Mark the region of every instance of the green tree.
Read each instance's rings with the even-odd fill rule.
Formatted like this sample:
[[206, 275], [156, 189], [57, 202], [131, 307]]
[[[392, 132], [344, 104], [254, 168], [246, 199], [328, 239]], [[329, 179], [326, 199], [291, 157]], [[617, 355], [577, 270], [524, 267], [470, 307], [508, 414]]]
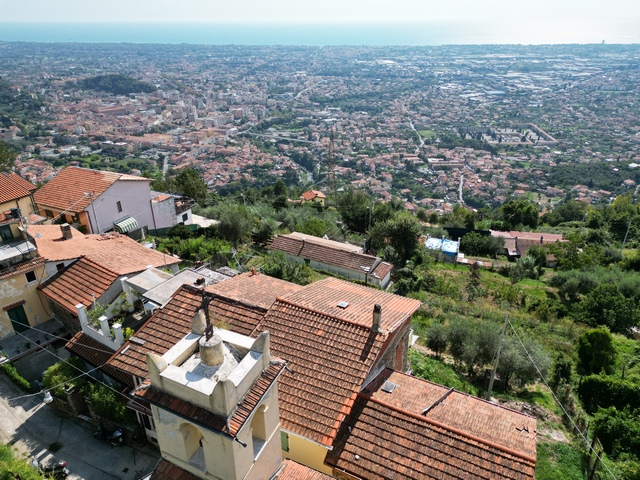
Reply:
[[573, 370], [573, 362], [569, 356], [563, 353], [558, 353], [554, 359], [553, 370], [550, 381], [550, 384], [554, 389], [562, 383], [571, 384], [573, 375], [572, 368]]
[[608, 408], [599, 410], [594, 417], [593, 422], [595, 433], [601, 442], [605, 452], [615, 458], [624, 453], [630, 454], [636, 458], [640, 458], [640, 411], [629, 407], [619, 410], [612, 406]]
[[0, 141], [0, 173], [5, 172], [10, 172], [13, 168], [16, 156], [12, 149], [4, 142]]
[[306, 218], [303, 222], [296, 224], [296, 231], [309, 235], [318, 237], [322, 237], [325, 233], [327, 229], [327, 225], [322, 219], [318, 217], [313, 216]]
[[271, 252], [265, 257], [265, 261], [262, 266], [262, 272], [270, 276], [301, 285], [305, 285], [310, 282], [312, 272], [311, 268], [304, 263], [294, 262], [286, 258], [282, 252]]
[[337, 201], [337, 208], [346, 227], [351, 231], [356, 232], [365, 233], [369, 225], [370, 211], [372, 204], [372, 200], [370, 196], [363, 191], [350, 188], [343, 194], [338, 196]]
[[188, 168], [181, 171], [177, 176], [175, 180], [176, 190], [182, 194], [196, 201], [197, 203], [202, 204], [206, 202], [207, 198], [207, 188], [206, 184], [199, 173], [194, 168]]
[[219, 222], [217, 230], [220, 237], [230, 242], [235, 246], [249, 238], [253, 229], [254, 224], [254, 220], [247, 209], [241, 205], [228, 203], [219, 205], [218, 218]]
[[538, 210], [535, 204], [523, 199], [519, 199], [517, 200], [511, 200], [502, 206], [502, 211], [503, 219], [512, 230], [521, 226], [535, 228], [538, 224]]
[[600, 327], [584, 332], [578, 339], [577, 352], [578, 356], [577, 371], [579, 375], [585, 375], [598, 374], [603, 371], [608, 374], [612, 373], [616, 358], [616, 352], [611, 333], [605, 327]]
[[372, 247], [377, 250], [381, 250], [388, 244], [394, 249], [400, 261], [405, 262], [411, 258], [416, 251], [421, 233], [421, 226], [418, 220], [408, 213], [403, 213], [388, 221], [376, 224], [370, 231]]
[[639, 312], [635, 301], [624, 296], [617, 285], [610, 283], [602, 283], [588, 293], [579, 306], [576, 313], [587, 323], [593, 326], [600, 325], [606, 325], [611, 331], [628, 335], [630, 327], [638, 325]]
[[498, 370], [504, 381], [505, 389], [508, 389], [511, 381], [522, 387], [539, 379], [538, 369], [546, 378], [546, 373], [551, 363], [550, 358], [539, 344], [528, 338], [523, 338], [524, 348], [518, 339], [513, 336], [506, 336], [505, 338], [498, 365]]
[[427, 329], [425, 333], [425, 342], [427, 347], [435, 353], [438, 359], [446, 349], [448, 344], [447, 335], [447, 329], [442, 323], [433, 321]]

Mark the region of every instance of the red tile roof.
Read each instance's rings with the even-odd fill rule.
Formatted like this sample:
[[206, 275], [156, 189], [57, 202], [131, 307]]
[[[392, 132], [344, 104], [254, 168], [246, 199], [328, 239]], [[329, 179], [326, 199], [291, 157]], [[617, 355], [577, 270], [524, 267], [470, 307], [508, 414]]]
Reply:
[[360, 273], [364, 273], [363, 267], [367, 268], [371, 271], [379, 258], [367, 254], [349, 251], [339, 248], [335, 248], [331, 245], [324, 244], [314, 241], [313, 237], [298, 238], [290, 234], [276, 236], [269, 247], [269, 249], [281, 252], [307, 260], [311, 260], [325, 264], [352, 270]]
[[[297, 305], [365, 326], [370, 327], [372, 323], [374, 305], [379, 303], [382, 307], [382, 320], [381, 325], [383, 329], [393, 331], [413, 314], [420, 306], [422, 302], [382, 291], [334, 278], [330, 277], [308, 285], [298, 292], [287, 295], [284, 299]], [[341, 302], [349, 303], [346, 308], [342, 308], [337, 305]]]
[[303, 192], [301, 196], [305, 201], [310, 201], [316, 198], [320, 198], [323, 199], [327, 197], [320, 191], [312, 190], [308, 190], [310, 191]]
[[281, 469], [273, 476], [271, 480], [332, 480], [334, 477], [318, 471], [287, 458], [283, 463]]
[[163, 355], [190, 331], [192, 320], [196, 311], [202, 303], [202, 291], [191, 287], [183, 286], [175, 293], [170, 301], [147, 321], [135, 334], [136, 342], [128, 341], [109, 359], [108, 365], [127, 373], [143, 379], [148, 376], [146, 358], [146, 352]]
[[86, 235], [71, 227], [72, 238], [68, 240], [63, 239], [59, 225], [31, 225], [28, 232], [36, 238], [39, 253], [49, 262], [60, 262], [84, 256], [107, 267], [111, 270], [121, 275], [126, 275], [144, 270], [150, 265], [158, 268], [179, 263], [179, 259], [145, 247], [125, 235], [120, 235], [114, 232], [102, 235]]
[[[36, 186], [14, 173], [0, 173], [0, 204], [9, 202], [23, 198], [31, 195], [37, 188]], [[23, 212], [23, 215], [25, 215], [30, 212]]]
[[212, 323], [220, 328], [227, 329], [244, 335], [249, 336], [268, 310], [258, 307], [248, 306], [243, 302], [230, 300], [216, 295], [209, 305], [209, 309]]
[[0, 271], [0, 280], [2, 280], [19, 274], [28, 272], [33, 270], [45, 264], [45, 259], [40, 256], [41, 255], [36, 254], [34, 258], [30, 260], [25, 261], [7, 268]]
[[260, 375], [243, 398], [239, 400], [238, 405], [231, 415], [227, 422], [227, 418], [219, 415], [152, 386], [148, 379], [141, 385], [131, 393], [137, 398], [142, 398], [150, 403], [172, 412], [206, 428], [218, 431], [233, 437], [237, 435], [273, 384], [275, 383], [285, 368], [286, 363], [278, 360], [272, 360], [270, 364]]
[[129, 375], [108, 365], [105, 365], [109, 358], [113, 355], [114, 351], [101, 343], [80, 331], [75, 334], [67, 343], [65, 347], [74, 354], [94, 366], [102, 366], [101, 370], [111, 377], [130, 387], [133, 387], [132, 377]]
[[91, 306], [94, 299], [93, 294], [96, 300], [103, 295], [116, 280], [119, 274], [88, 258], [83, 257], [67, 268], [54, 276], [38, 287], [41, 292], [49, 298], [54, 301], [73, 314], [77, 314], [76, 305], [81, 303], [87, 307]]
[[205, 289], [217, 296], [243, 303], [246, 305], [260, 307], [266, 311], [275, 302], [276, 297], [296, 292], [304, 288], [295, 284], [259, 273], [247, 272], [224, 281], [209, 286]]
[[112, 172], [94, 170], [77, 167], [67, 167], [59, 172], [56, 176], [34, 194], [34, 198], [38, 206], [54, 208], [76, 213], [84, 211], [90, 205], [90, 197], [85, 193], [92, 192], [94, 199], [103, 193], [114, 183], [119, 180], [151, 181], [145, 178]]
[[166, 460], [162, 459], [156, 467], [149, 480], [199, 480], [199, 477]]
[[311, 439], [321, 444], [329, 446], [343, 417], [349, 412], [358, 392], [378, 355], [386, 335], [372, 332], [370, 328], [358, 324], [306, 309], [284, 300], [278, 300], [255, 330], [254, 336], [265, 330], [271, 333], [271, 354], [287, 361], [292, 372], [286, 372], [279, 381], [279, 404], [282, 428]]
[[[462, 478], [531, 480], [535, 475], [536, 449], [536, 419], [456, 391], [391, 370], [385, 370], [360, 393], [350, 414], [343, 424], [325, 463], [357, 477], [371, 479], [388, 479], [392, 472], [398, 479], [457, 479]], [[397, 386], [390, 394], [381, 389], [387, 380]]]

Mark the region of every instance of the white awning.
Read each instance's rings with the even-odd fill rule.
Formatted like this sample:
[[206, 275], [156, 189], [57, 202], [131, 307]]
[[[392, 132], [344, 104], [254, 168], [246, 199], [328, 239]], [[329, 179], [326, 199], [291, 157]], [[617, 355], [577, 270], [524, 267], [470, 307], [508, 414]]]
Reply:
[[138, 226], [137, 221], [132, 217], [128, 216], [114, 223], [114, 227], [117, 232], [122, 233], [127, 233], [137, 228]]

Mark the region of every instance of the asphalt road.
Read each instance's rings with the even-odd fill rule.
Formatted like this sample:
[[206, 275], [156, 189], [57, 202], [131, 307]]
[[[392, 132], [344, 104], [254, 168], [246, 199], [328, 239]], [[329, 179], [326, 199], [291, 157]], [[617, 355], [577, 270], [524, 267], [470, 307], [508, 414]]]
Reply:
[[[63, 417], [43, 403], [40, 395], [18, 399], [14, 399], [25, 394], [7, 380], [4, 374], [0, 374], [0, 441], [5, 444], [12, 444], [21, 453], [45, 461], [52, 457], [67, 461], [70, 472], [69, 480], [111, 480], [115, 479], [128, 480], [136, 480], [136, 471], [145, 474], [151, 472], [160, 458], [159, 451], [148, 444], [142, 448], [127, 445], [120, 447], [111, 447], [105, 440], [98, 440], [93, 437], [94, 428], [91, 424], [79, 419]], [[54, 454], [49, 450], [49, 446], [56, 442], [62, 447]]]

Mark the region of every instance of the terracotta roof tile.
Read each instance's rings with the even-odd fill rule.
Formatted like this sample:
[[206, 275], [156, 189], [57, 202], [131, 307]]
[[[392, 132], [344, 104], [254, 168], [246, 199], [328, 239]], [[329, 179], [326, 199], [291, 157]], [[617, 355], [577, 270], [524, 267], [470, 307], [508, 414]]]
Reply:
[[163, 459], [156, 467], [149, 480], [199, 480], [200, 477], [197, 476], [168, 461]]
[[349, 410], [363, 382], [377, 357], [386, 335], [373, 333], [371, 329], [351, 322], [308, 310], [283, 300], [277, 300], [254, 332], [254, 336], [265, 330], [271, 332], [271, 354], [287, 361], [292, 372], [284, 373], [279, 382], [279, 404], [282, 428], [291, 431], [325, 445], [330, 445], [340, 421]]
[[312, 260], [320, 263], [362, 272], [364, 267], [369, 269], [373, 269], [374, 265], [378, 262], [378, 258], [367, 254], [344, 250], [339, 248], [333, 248], [332, 246], [318, 243], [309, 238], [302, 239], [289, 235], [278, 235], [273, 240], [269, 248], [272, 250], [278, 251], [307, 260]]
[[295, 284], [259, 273], [247, 272], [224, 281], [209, 286], [205, 289], [217, 296], [231, 300], [244, 303], [245, 305], [261, 307], [265, 311], [270, 308], [275, 301], [277, 297], [300, 291], [303, 287]]
[[[536, 438], [536, 423], [535, 419], [462, 393], [391, 370], [385, 370], [360, 393], [350, 414], [343, 424], [333, 446], [326, 459], [327, 464], [356, 476], [373, 480], [389, 478], [390, 471], [400, 478], [413, 479], [454, 479], [462, 478], [531, 480], [535, 475]], [[380, 390], [386, 381], [394, 383], [396, 388], [390, 393]], [[423, 416], [423, 411], [432, 406], [429, 410]]]
[[177, 291], [169, 302], [149, 319], [135, 334], [136, 342], [127, 341], [108, 361], [108, 365], [127, 373], [143, 379], [148, 376], [146, 358], [146, 352], [163, 355], [190, 331], [192, 320], [197, 309], [201, 304], [201, 290], [184, 286]]
[[56, 176], [34, 194], [34, 199], [38, 206], [47, 207], [78, 213], [84, 211], [90, 203], [90, 198], [84, 193], [93, 192], [93, 199], [103, 193], [114, 183], [119, 180], [127, 181], [131, 180], [150, 181], [149, 179], [119, 173], [94, 170], [77, 167], [67, 167], [59, 172]]
[[40, 256], [36, 254], [34, 258], [11, 266], [11, 267], [4, 269], [0, 272], [0, 280], [1, 280], [23, 273], [33, 270], [45, 264], [45, 259]]
[[112, 355], [114, 351], [101, 343], [80, 331], [79, 331], [66, 343], [65, 347], [75, 355], [95, 366], [99, 366], [105, 363]]
[[[262, 308], [249, 306], [242, 302], [227, 299], [222, 297], [217, 296], [209, 303], [209, 309], [212, 322], [221, 328], [228, 329], [246, 336], [250, 335], [253, 330], [264, 316], [267, 310]], [[222, 324], [215, 323], [220, 321]]]
[[39, 253], [49, 262], [60, 262], [83, 256], [107, 267], [120, 275], [126, 275], [144, 270], [150, 265], [158, 268], [179, 263], [179, 259], [169, 255], [165, 255], [155, 250], [147, 248], [127, 236], [114, 233], [103, 235], [85, 235], [71, 227], [72, 238], [68, 240], [63, 239], [59, 225], [31, 225], [28, 232], [36, 238]]
[[38, 287], [41, 292], [73, 314], [78, 314], [74, 306], [80, 303], [88, 307], [92, 304], [94, 296], [96, 300], [105, 293], [118, 277], [117, 273], [90, 259], [83, 257], [61, 272], [55, 275]]
[[133, 388], [133, 381], [131, 375], [127, 374], [108, 365], [105, 365], [109, 358], [113, 355], [114, 351], [101, 343], [80, 331], [75, 334], [67, 343], [65, 347], [75, 355], [95, 366], [102, 366], [101, 370], [111, 377], [128, 386]]
[[150, 403], [171, 411], [180, 416], [188, 419], [204, 427], [224, 433], [234, 438], [245, 424], [266, 393], [284, 370], [287, 363], [273, 359], [270, 364], [261, 374], [238, 404], [236, 408], [230, 416], [228, 426], [226, 418], [152, 386], [149, 380], [145, 380], [141, 386], [135, 389], [132, 393], [136, 398], [142, 398]]
[[334, 477], [318, 471], [289, 459], [285, 459], [281, 468], [271, 480], [332, 480]]
[[316, 198], [320, 198], [322, 199], [326, 198], [325, 194], [320, 191], [313, 190], [309, 190], [302, 193], [301, 196], [305, 201], [310, 201]]
[[[29, 196], [38, 188], [36, 186], [14, 173], [0, 173], [0, 204], [1, 204]], [[21, 212], [25, 215], [30, 212]]]
[[[283, 297], [288, 302], [359, 324], [366, 327], [371, 327], [374, 305], [379, 303], [382, 307], [382, 328], [389, 331], [393, 331], [412, 315], [420, 307], [421, 302], [357, 284], [330, 277], [305, 286], [302, 290]], [[341, 301], [349, 304], [344, 308], [337, 306]]]

